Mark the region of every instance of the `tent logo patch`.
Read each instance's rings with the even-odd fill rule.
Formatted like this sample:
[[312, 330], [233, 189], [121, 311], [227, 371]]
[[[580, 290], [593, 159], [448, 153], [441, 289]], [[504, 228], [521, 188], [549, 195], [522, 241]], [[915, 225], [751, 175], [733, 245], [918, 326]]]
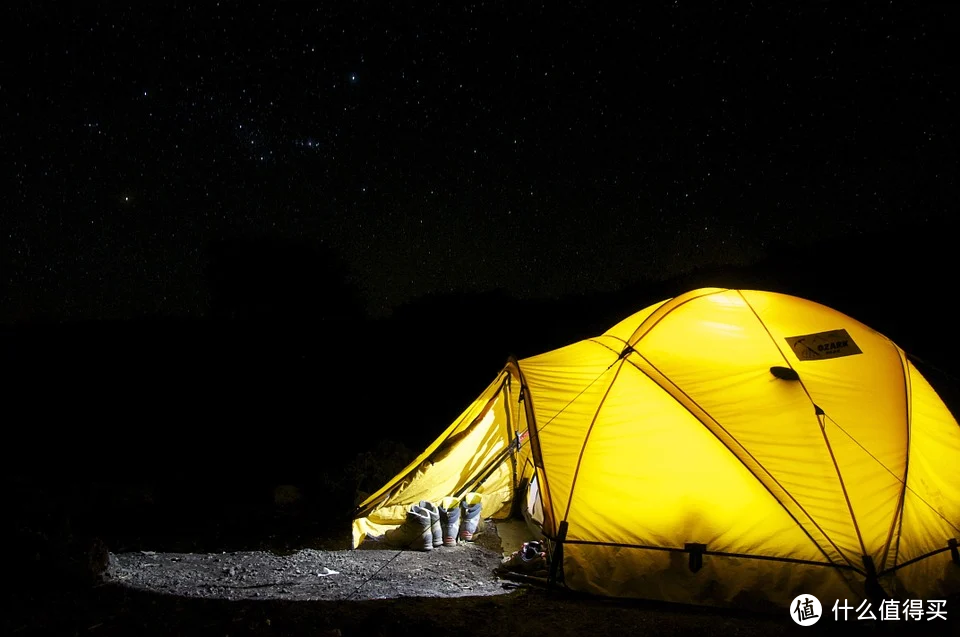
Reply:
[[840, 329], [811, 334], [789, 337], [785, 339], [800, 361], [805, 361], [837, 358], [863, 353], [845, 329]]

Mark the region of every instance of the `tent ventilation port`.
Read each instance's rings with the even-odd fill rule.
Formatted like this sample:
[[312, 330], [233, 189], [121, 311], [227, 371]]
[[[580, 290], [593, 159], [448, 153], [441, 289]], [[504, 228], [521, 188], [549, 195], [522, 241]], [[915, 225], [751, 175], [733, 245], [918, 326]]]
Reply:
[[773, 376], [781, 380], [794, 381], [799, 381], [800, 378], [797, 372], [790, 367], [774, 366], [770, 367], [770, 371]]

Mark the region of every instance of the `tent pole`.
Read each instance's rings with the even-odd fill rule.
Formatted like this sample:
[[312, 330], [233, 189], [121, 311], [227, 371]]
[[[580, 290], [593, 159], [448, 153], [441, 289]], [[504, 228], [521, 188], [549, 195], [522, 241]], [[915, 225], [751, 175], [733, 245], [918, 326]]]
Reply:
[[558, 574], [560, 574], [563, 555], [563, 543], [566, 537], [568, 526], [567, 520], [560, 521], [558, 534], [555, 542], [555, 546], [551, 552], [550, 561], [550, 567], [548, 581], [548, 586], [555, 587], [558, 583]]

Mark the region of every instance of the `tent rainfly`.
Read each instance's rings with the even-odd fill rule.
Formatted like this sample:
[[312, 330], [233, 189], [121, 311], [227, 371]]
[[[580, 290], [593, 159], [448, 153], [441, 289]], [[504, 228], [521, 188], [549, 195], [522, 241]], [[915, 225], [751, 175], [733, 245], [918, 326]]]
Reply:
[[705, 288], [657, 303], [623, 320], [602, 335], [522, 360], [511, 359], [488, 387], [418, 458], [358, 507], [353, 522], [353, 546], [402, 523], [410, 504], [480, 491], [484, 517], [502, 519], [520, 513], [541, 532], [551, 550], [551, 583], [577, 591], [612, 597], [641, 598], [715, 606], [785, 608], [799, 593], [856, 603], [882, 596], [898, 599], [939, 599], [960, 589], [960, 426], [936, 393], [896, 343], [836, 310], [801, 298], [764, 291]]

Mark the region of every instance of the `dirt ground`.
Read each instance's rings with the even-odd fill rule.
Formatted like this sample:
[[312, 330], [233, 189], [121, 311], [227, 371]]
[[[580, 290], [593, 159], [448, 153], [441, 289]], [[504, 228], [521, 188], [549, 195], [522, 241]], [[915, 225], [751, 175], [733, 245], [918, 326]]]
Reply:
[[474, 544], [462, 543], [455, 547], [442, 547], [426, 552], [386, 549], [374, 542], [366, 542], [357, 550], [302, 550], [289, 555], [279, 555], [265, 551], [213, 554], [189, 554], [138, 552], [111, 556], [111, 563], [106, 575], [107, 580], [131, 588], [190, 598], [234, 600], [347, 601], [420, 597], [438, 598], [499, 595], [507, 592], [493, 573], [500, 561], [500, 545], [495, 526], [490, 522]]
[[264, 551], [207, 554], [140, 551], [110, 555], [108, 569], [99, 585], [80, 591], [53, 593], [42, 586], [13, 593], [13, 612], [4, 614], [0, 630], [9, 635], [89, 635], [99, 637], [131, 635], [307, 636], [320, 637], [363, 635], [473, 635], [494, 636], [681, 635], [747, 637], [833, 633], [841, 628], [846, 635], [960, 635], [956, 619], [940, 624], [892, 622], [822, 622], [808, 629], [794, 624], [787, 614], [771, 616], [651, 602], [595, 599], [498, 578], [494, 572], [502, 557], [502, 546], [495, 527], [489, 522], [476, 543], [426, 552], [396, 551], [365, 543], [359, 550], [350, 550], [339, 540], [322, 549], [303, 549], [283, 555]]

